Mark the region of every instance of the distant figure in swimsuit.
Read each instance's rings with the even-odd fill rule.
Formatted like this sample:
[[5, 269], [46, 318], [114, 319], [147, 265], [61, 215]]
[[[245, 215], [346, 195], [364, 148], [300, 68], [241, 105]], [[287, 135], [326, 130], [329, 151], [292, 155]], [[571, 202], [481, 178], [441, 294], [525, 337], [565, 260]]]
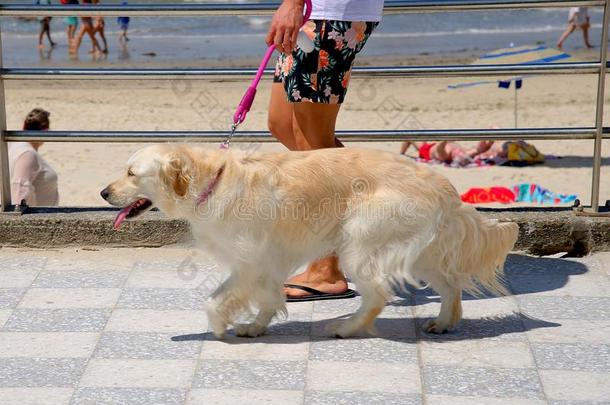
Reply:
[[[51, 39], [50, 28], [50, 23], [53, 17], [39, 17], [40, 24], [39, 41], [38, 45], [40, 49], [44, 49], [43, 39], [46, 34], [47, 37], [51, 47], [56, 46], [56, 43]], [[50, 0], [37, 0], [35, 4], [43, 6], [50, 5]]]
[[[94, 35], [99, 33], [100, 37], [103, 41], [104, 47], [102, 51], [105, 55], [108, 51], [107, 41], [105, 35], [105, 21], [102, 16], [98, 16], [93, 18], [93, 29]], [[100, 0], [93, 0], [93, 4], [96, 5], [100, 4]]]
[[[70, 52], [74, 54], [77, 54], [83, 38], [86, 33], [90, 38], [92, 43], [92, 50], [89, 52], [95, 54], [102, 52], [98, 42], [95, 37], [94, 32], [93, 20], [92, 17], [81, 17], [82, 26], [78, 36], [75, 41], [74, 45]], [[83, 0], [83, 4], [92, 4], [92, 0]]]
[[590, 25], [590, 19], [586, 7], [572, 7], [569, 12], [568, 21], [568, 25], [566, 30], [561, 36], [556, 45], [560, 49], [562, 50], [563, 44], [568, 37], [577, 29], [581, 29], [583, 33], [583, 37], [586, 48], [593, 48], [589, 41], [588, 32]]
[[403, 142], [401, 149], [401, 154], [405, 154], [412, 144], [418, 152], [419, 158], [425, 161], [429, 161], [434, 160], [459, 166], [465, 166], [477, 159], [492, 159], [498, 157], [505, 157], [505, 151], [502, 144], [498, 144], [493, 141], [480, 141], [475, 148], [467, 149], [454, 142], [444, 141], [435, 143], [421, 142]]

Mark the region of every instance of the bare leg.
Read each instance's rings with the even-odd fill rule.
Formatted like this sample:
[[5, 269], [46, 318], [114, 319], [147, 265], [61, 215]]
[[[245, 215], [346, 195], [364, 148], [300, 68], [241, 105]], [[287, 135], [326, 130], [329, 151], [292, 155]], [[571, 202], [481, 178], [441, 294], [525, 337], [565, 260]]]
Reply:
[[589, 48], [593, 48], [593, 47], [589, 41], [588, 30], [589, 32], [589, 24], [588, 24], [582, 27], [582, 29], [584, 42], [586, 47]]
[[[335, 139], [334, 130], [336, 119], [340, 106], [336, 105], [305, 103], [291, 103], [287, 101], [282, 83], [274, 83], [272, 87], [268, 121], [269, 128], [274, 137], [291, 150], [310, 150], [318, 148], [338, 146]], [[307, 286], [329, 293], [341, 293], [347, 290], [347, 281], [339, 269], [337, 257], [331, 256], [311, 263], [305, 272], [295, 276], [288, 280], [289, 283]], [[293, 297], [305, 296], [309, 293], [300, 290], [292, 289], [284, 289], [287, 295]]]
[[576, 26], [575, 25], [570, 23], [565, 31], [560, 38], [557, 43], [557, 48], [562, 49], [563, 45], [563, 44], [568, 37], [573, 33], [576, 28]]

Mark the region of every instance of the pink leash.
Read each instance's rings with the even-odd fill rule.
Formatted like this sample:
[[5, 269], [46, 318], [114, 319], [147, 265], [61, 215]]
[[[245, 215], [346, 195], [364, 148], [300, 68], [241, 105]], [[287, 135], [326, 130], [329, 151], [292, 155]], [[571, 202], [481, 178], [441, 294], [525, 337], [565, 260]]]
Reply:
[[[251, 84], [246, 91], [239, 104], [234, 114], [230, 134], [220, 147], [224, 149], [228, 149], [232, 138], [237, 128], [245, 119], [254, 101], [256, 95], [257, 87], [261, 79], [265, 69], [275, 50], [275, 45], [270, 45], [263, 58], [260, 64], [257, 72]], [[312, 5], [311, 0], [305, 0], [305, 11], [302, 26], [309, 20], [312, 10]]]

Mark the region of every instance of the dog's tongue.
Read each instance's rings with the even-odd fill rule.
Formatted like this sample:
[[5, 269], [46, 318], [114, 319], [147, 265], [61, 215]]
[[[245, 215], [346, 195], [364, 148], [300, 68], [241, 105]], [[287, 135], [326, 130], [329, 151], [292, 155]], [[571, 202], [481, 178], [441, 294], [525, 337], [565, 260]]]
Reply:
[[113, 226], [115, 230], [119, 230], [119, 229], [121, 225], [125, 220], [131, 209], [131, 205], [122, 209], [121, 210], [117, 216], [113, 224]]

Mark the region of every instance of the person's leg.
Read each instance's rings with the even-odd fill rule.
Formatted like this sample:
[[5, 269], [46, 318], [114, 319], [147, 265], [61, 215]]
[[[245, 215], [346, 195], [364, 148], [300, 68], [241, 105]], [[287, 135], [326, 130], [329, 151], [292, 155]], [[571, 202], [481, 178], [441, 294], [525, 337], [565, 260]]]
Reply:
[[[299, 112], [295, 112], [297, 106], [310, 103], [290, 103], [286, 98], [286, 93], [282, 83], [273, 83], [269, 108], [268, 123], [269, 129], [273, 136], [290, 150], [311, 150], [315, 148], [310, 145], [308, 139], [312, 139], [314, 144], [321, 144], [335, 146], [334, 133], [334, 125], [338, 108], [334, 107], [320, 111], [314, 108], [298, 108]], [[339, 270], [336, 257], [332, 256], [311, 263], [306, 271], [289, 279], [288, 283], [307, 286], [328, 293], [341, 293], [347, 290], [347, 283], [344, 276]], [[285, 293], [290, 297], [296, 297], [305, 296], [310, 294], [301, 290], [286, 288]], [[308, 112], [315, 113], [321, 112], [325, 120], [333, 122], [332, 126], [327, 122], [323, 122], [319, 115], [308, 116]], [[319, 141], [314, 134], [322, 134]], [[318, 120], [320, 125], [315, 125]], [[307, 133], [308, 137], [303, 133]]]
[[43, 49], [44, 47], [43, 43], [43, 39], [45, 31], [45, 23], [43, 19], [40, 23], [39, 41], [38, 45], [39, 49]]
[[585, 45], [588, 48], [593, 48], [593, 47], [589, 41], [589, 37], [588, 34], [590, 25], [588, 24], [582, 26], [583, 37]]
[[573, 33], [576, 28], [576, 26], [575, 25], [570, 23], [567, 28], [565, 32], [562, 35], [556, 44], [557, 48], [562, 49], [563, 45], [563, 44], [568, 37]]
[[45, 29], [46, 35], [51, 46], [52, 47], [53, 47], [57, 44], [52, 40], [50, 30], [51, 17], [47, 17], [46, 19], [45, 17], [46, 24]]

